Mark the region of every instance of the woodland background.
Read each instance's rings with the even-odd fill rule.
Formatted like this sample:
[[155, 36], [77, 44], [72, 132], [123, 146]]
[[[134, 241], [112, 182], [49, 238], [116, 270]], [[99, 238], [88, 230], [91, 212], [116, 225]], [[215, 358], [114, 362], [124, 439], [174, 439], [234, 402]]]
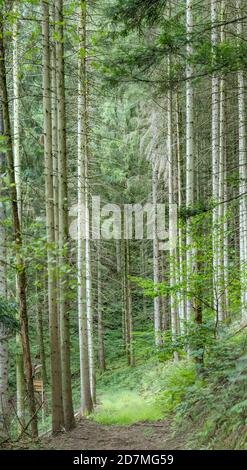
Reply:
[[[74, 413], [78, 410], [98, 423], [127, 424], [170, 417], [172, 429], [188, 433], [188, 448], [246, 448], [247, 400], [246, 332], [247, 316], [247, 199], [246, 109], [247, 7], [245, 0], [167, 0], [9, 1], [0, 0], [0, 7], [0, 304], [0, 434], [3, 442], [34, 438], [51, 428], [54, 434], [75, 427]], [[83, 230], [90, 236], [89, 222], [80, 209], [82, 203], [90, 209], [92, 195], [101, 197], [102, 204], [166, 203], [168, 209], [169, 235], [177, 230], [177, 245], [168, 251], [160, 250], [155, 225], [154, 240], [117, 239], [103, 240], [82, 239]], [[171, 204], [178, 204], [178, 225], [176, 229], [170, 210]], [[34, 390], [34, 377], [44, 383], [44, 396]], [[69, 225], [77, 221], [77, 241], [69, 236]]]

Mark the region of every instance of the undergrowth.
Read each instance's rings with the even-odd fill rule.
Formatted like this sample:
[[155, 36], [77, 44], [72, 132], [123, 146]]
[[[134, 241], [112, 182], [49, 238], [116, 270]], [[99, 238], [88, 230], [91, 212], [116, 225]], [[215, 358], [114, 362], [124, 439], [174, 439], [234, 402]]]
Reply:
[[175, 363], [171, 362], [163, 364], [154, 359], [134, 368], [126, 368], [110, 373], [105, 374], [101, 379], [100, 384], [100, 403], [92, 417], [95, 421], [105, 424], [131, 424], [140, 421], [155, 421], [164, 418], [174, 411], [196, 379], [195, 367], [192, 363], [185, 361]]
[[175, 362], [173, 360], [161, 361], [154, 356], [141, 363], [135, 368], [125, 367], [108, 371], [99, 378], [99, 390], [100, 402], [92, 416], [93, 420], [105, 424], [130, 424], [140, 421], [154, 421], [165, 418], [172, 418], [174, 432], [186, 436], [186, 445], [188, 449], [246, 449], [247, 445], [247, 339], [245, 329], [240, 334], [229, 336], [222, 333], [222, 337], [205, 349], [204, 356], [204, 366], [199, 373], [193, 361], [185, 359]]

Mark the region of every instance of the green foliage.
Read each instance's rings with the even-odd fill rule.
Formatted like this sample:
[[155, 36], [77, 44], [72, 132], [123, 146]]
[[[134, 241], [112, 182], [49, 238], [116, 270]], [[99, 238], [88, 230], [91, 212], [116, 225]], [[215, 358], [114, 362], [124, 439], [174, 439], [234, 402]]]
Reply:
[[237, 335], [230, 336], [225, 334], [221, 337], [221, 341], [217, 341], [210, 349], [205, 358], [205, 364], [206, 368], [203, 388], [192, 387], [189, 394], [183, 402], [178, 406], [177, 411], [178, 427], [184, 425], [184, 433], [186, 429], [186, 420], [190, 428], [192, 425], [195, 431], [190, 438], [189, 448], [194, 448], [194, 446], [210, 449], [235, 448], [240, 449], [246, 447], [247, 399], [246, 382], [247, 378], [246, 353], [246, 336], [244, 332]]
[[146, 399], [139, 395], [135, 391], [125, 391], [115, 393], [111, 391], [101, 397], [101, 403], [92, 416], [92, 419], [101, 424], [111, 424], [126, 425], [135, 423], [141, 421], [155, 421], [163, 418], [163, 412], [161, 406], [152, 399]]
[[109, 17], [111, 17], [113, 22], [122, 22], [126, 24], [127, 28], [135, 28], [140, 27], [143, 22], [145, 22], [150, 25], [154, 24], [163, 15], [167, 0], [127, 0], [123, 3], [121, 0], [117, 0], [114, 4], [107, 8], [107, 13]]
[[9, 332], [10, 333], [12, 333], [19, 329], [19, 324], [17, 320], [16, 321], [17, 307], [16, 303], [17, 302], [11, 301], [2, 296], [0, 296], [0, 321]]
[[167, 414], [176, 411], [177, 407], [181, 404], [184, 399], [186, 395], [190, 393], [192, 387], [196, 387], [198, 389], [202, 388], [203, 382], [197, 378], [195, 365], [191, 362], [184, 360], [175, 363], [171, 363], [163, 367], [163, 375], [161, 378], [162, 387], [158, 393], [157, 398], [158, 402], [162, 405], [162, 409], [166, 415]]

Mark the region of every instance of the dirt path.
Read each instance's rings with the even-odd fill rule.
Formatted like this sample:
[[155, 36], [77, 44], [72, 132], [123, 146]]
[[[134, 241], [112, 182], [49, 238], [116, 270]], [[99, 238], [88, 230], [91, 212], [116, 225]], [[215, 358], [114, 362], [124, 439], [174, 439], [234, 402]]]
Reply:
[[63, 450], [134, 450], [138, 449], [145, 450], [160, 450], [164, 449], [171, 450], [184, 449], [184, 443], [182, 438], [173, 438], [171, 434], [171, 427], [169, 421], [161, 421], [153, 423], [139, 423], [132, 425], [125, 426], [107, 425], [101, 425], [87, 419], [81, 419], [78, 423], [77, 427], [71, 432], [61, 434], [55, 437], [46, 438], [44, 442], [44, 448]]

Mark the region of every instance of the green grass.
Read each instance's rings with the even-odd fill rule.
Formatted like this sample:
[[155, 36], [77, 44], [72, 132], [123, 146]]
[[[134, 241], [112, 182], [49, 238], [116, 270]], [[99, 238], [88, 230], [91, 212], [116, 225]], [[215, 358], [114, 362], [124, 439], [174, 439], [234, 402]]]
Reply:
[[122, 425], [133, 424], [140, 421], [156, 421], [170, 415], [182, 401], [189, 389], [196, 381], [195, 367], [192, 363], [185, 360], [175, 363], [173, 361], [162, 363], [153, 358], [144, 364], [141, 364], [135, 368], [125, 367], [113, 371], [109, 371], [99, 378], [99, 391], [100, 403], [91, 418], [100, 424], [117, 424]]
[[101, 399], [101, 403], [91, 417], [94, 421], [103, 424], [127, 425], [142, 421], [156, 421], [163, 418], [164, 414], [160, 405], [155, 399], [145, 398], [136, 392], [129, 390], [124, 390], [123, 392], [119, 392], [104, 394]]

